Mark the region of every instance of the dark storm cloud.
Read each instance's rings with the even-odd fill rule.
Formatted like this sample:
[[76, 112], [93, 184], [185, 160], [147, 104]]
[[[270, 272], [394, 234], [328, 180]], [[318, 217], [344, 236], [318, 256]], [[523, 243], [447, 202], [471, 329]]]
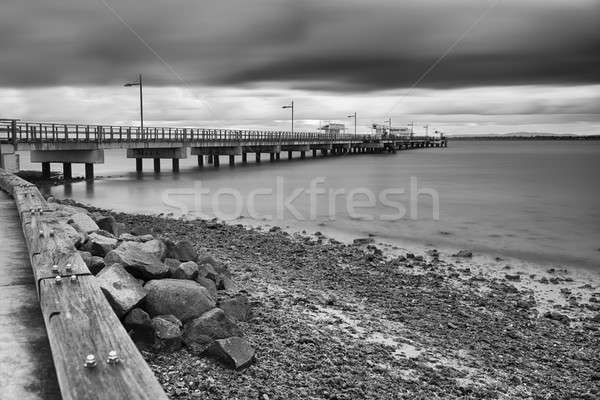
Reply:
[[[266, 81], [282, 81], [293, 87], [339, 91], [388, 89], [409, 86], [492, 4], [481, 0], [439, 1], [369, 1], [229, 0], [160, 2], [156, 0], [115, 2], [107, 1], [130, 25], [187, 83], [202, 85], [243, 85]], [[182, 84], [99, 0], [46, 0], [42, 2], [26, 0], [5, 0], [0, 7], [0, 85], [7, 87], [68, 85], [117, 84], [141, 72], [155, 85]], [[553, 0], [505, 0], [492, 10], [418, 86], [423, 87], [448, 87], [542, 83], [599, 83], [600, 39], [596, 25], [600, 14], [599, 2], [594, 0], [557, 1]]]

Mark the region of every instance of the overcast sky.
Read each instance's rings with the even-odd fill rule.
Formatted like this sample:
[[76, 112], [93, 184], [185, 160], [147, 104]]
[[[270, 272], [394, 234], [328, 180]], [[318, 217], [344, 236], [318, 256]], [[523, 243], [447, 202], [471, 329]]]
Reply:
[[288, 128], [289, 112], [280, 107], [294, 98], [299, 127], [315, 129], [320, 120], [343, 119], [356, 110], [362, 128], [391, 117], [395, 124], [431, 125], [453, 134], [528, 131], [600, 134], [600, 0], [369, 0], [210, 0], [196, 1], [120, 0], [0, 0], [0, 116], [25, 119], [109, 123], [137, 123], [138, 104], [135, 90], [121, 85], [144, 73], [146, 125]]

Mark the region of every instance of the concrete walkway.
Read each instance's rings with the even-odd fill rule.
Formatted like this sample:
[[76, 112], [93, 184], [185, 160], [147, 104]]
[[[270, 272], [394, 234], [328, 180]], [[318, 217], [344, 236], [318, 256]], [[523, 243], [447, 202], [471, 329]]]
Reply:
[[61, 399], [45, 328], [39, 306], [32, 272], [15, 204], [8, 194], [0, 191], [0, 399], [28, 400], [33, 399]]

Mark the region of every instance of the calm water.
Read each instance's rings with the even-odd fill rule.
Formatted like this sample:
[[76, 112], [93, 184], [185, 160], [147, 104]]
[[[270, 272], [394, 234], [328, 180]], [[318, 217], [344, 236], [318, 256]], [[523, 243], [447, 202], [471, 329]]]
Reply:
[[[169, 161], [164, 159], [160, 175], [153, 175], [151, 159], [144, 162], [147, 172], [140, 176], [134, 172], [135, 162], [125, 158], [124, 150], [106, 152], [106, 164], [96, 166], [96, 175], [110, 176], [92, 184], [76, 183], [51, 189], [56, 197], [68, 197], [97, 206], [131, 212], [180, 214], [183, 209], [172, 206], [180, 203], [190, 214], [210, 216], [224, 212], [232, 213], [241, 205], [242, 223], [264, 223], [313, 232], [317, 230], [347, 238], [361, 237], [371, 233], [386, 241], [403, 244], [414, 243], [453, 248], [466, 248], [495, 255], [514, 256], [528, 260], [577, 266], [600, 267], [600, 212], [598, 208], [600, 173], [600, 142], [451, 142], [447, 149], [426, 149], [389, 155], [368, 155], [287, 161], [285, 153], [276, 165], [265, 162], [229, 168], [223, 156], [220, 169], [195, 167], [195, 156], [182, 161], [180, 174], [172, 175]], [[400, 212], [375, 198], [375, 207], [357, 208], [361, 216], [349, 216], [345, 206], [348, 196], [320, 194], [312, 204], [308, 194], [302, 192], [291, 204], [305, 220], [299, 220], [287, 207], [277, 213], [278, 196], [288, 196], [298, 189], [309, 189], [311, 180], [317, 177], [325, 178], [318, 188], [350, 191], [357, 188], [369, 189], [376, 196], [384, 189], [404, 189], [404, 194], [388, 194], [387, 199], [399, 203], [410, 212], [411, 203], [418, 213], [415, 219], [408, 215], [395, 221], [383, 221], [378, 217]], [[416, 180], [418, 190], [432, 189], [439, 195], [439, 220], [434, 215], [435, 202], [431, 195], [423, 195], [411, 202], [411, 178]], [[197, 194], [202, 187], [214, 195], [218, 189], [235, 189], [245, 202], [240, 203], [230, 194], [222, 193], [211, 206], [210, 196]], [[273, 190], [273, 195], [256, 195], [254, 209], [248, 210], [247, 203], [253, 190]], [[22, 155], [23, 167], [28, 168], [27, 155]], [[73, 173], [84, 174], [78, 165]], [[356, 195], [356, 199], [367, 199], [362, 195]], [[311, 204], [315, 215], [311, 218]], [[278, 189], [278, 176], [282, 183]]]

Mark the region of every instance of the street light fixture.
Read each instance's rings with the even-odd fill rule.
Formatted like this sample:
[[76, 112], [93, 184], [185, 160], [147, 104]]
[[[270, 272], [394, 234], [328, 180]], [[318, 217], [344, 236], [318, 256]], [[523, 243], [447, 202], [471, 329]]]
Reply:
[[291, 109], [291, 132], [293, 136], [294, 130], [294, 103], [292, 100], [290, 105], [287, 105], [281, 107], [284, 109]]
[[357, 114], [356, 112], [352, 113], [354, 114], [348, 115], [348, 118], [353, 118], [354, 120], [354, 136], [355, 142], [357, 139]]
[[137, 82], [129, 82], [124, 84], [125, 87], [128, 87], [139, 86], [140, 104], [140, 131], [143, 135], [144, 126], [143, 125], [143, 87], [142, 74], [139, 74], [139, 78]]

